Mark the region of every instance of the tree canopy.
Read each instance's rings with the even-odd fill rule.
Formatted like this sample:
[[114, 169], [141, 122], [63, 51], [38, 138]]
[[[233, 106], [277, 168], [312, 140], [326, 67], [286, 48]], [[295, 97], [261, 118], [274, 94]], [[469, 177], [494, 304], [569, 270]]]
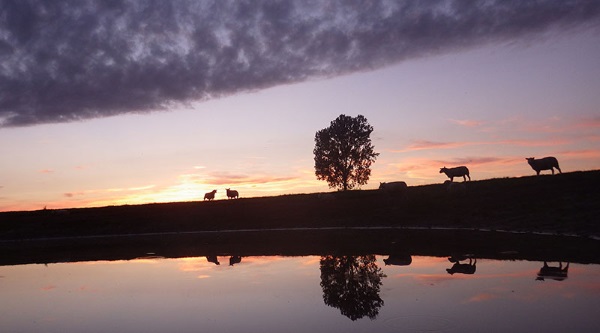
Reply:
[[315, 173], [318, 180], [326, 180], [331, 188], [340, 188], [344, 191], [367, 183], [371, 173], [371, 165], [379, 154], [374, 152], [374, 147], [371, 142], [370, 135], [374, 129], [361, 114], [354, 118], [343, 114], [331, 122], [330, 126], [316, 132], [315, 139], [314, 157], [315, 163]]

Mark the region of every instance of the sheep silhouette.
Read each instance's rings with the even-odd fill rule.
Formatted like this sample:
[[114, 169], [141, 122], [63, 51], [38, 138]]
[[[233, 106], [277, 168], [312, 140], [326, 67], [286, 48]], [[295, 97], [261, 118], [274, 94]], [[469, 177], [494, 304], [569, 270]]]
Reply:
[[239, 194], [237, 190], [231, 190], [228, 188], [226, 189], [227, 195], [227, 197], [230, 199], [234, 199], [239, 198]]
[[466, 177], [468, 177], [470, 182], [471, 178], [469, 173], [469, 169], [465, 166], [458, 166], [460, 167], [451, 168], [447, 168], [445, 167], [441, 168], [439, 173], [444, 173], [449, 177], [451, 182], [452, 182], [454, 177], [463, 177], [464, 181], [466, 181]]
[[210, 201], [214, 199], [215, 195], [215, 194], [217, 191], [218, 190], [213, 190], [213, 191], [206, 193], [205, 192], [204, 199], [204, 200], [208, 200]]
[[538, 176], [542, 170], [551, 170], [554, 176], [554, 168], [556, 168], [560, 174], [562, 172], [559, 166], [558, 161], [555, 157], [549, 156], [551, 157], [545, 157], [540, 159], [536, 159], [532, 157], [526, 159], [528, 163]]

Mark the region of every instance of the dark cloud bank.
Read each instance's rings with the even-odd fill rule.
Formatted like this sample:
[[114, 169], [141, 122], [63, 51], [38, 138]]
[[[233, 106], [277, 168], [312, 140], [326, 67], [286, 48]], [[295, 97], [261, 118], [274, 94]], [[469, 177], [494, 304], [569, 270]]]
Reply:
[[438, 53], [494, 41], [507, 40], [553, 28], [565, 29], [583, 24], [599, 24], [600, 1], [557, 0], [539, 1], [506, 0], [490, 1], [323, 1], [144, 1], [108, 0], [46, 1], [0, 0], [0, 125], [5, 127], [69, 121], [168, 108], [178, 103], [214, 98], [303, 80], [377, 68], [411, 58]]

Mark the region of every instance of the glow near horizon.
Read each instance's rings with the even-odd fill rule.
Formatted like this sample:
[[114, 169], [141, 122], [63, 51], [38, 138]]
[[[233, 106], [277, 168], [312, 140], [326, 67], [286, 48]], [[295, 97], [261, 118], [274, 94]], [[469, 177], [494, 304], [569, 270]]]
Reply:
[[363, 189], [376, 189], [380, 181], [404, 180], [410, 185], [440, 183], [447, 179], [437, 171], [443, 166], [468, 165], [473, 180], [534, 175], [524, 157], [557, 156], [564, 172], [600, 169], [600, 34], [596, 27], [540, 38], [488, 45], [463, 51], [407, 61], [379, 70], [282, 86], [193, 104], [177, 110], [141, 115], [128, 115], [70, 123], [0, 129], [1, 153], [4, 159], [0, 184], [0, 211], [27, 210], [202, 200], [204, 193], [217, 188], [216, 199], [225, 199], [225, 188], [236, 188], [242, 197], [248, 197], [331, 191], [325, 182], [315, 180], [313, 153], [315, 131], [326, 127], [340, 114], [364, 115], [375, 129], [372, 138], [376, 151], [381, 154], [373, 166], [371, 179]]

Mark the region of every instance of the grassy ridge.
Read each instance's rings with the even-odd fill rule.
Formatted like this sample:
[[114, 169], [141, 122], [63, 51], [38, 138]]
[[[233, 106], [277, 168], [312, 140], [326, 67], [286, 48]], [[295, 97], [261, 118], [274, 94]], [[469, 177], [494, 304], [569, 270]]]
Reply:
[[586, 171], [536, 177], [506, 178], [466, 182], [466, 191], [461, 194], [450, 194], [442, 184], [409, 187], [407, 196], [390, 196], [375, 190], [340, 192], [324, 198], [318, 194], [307, 194], [228, 200], [123, 206], [115, 206], [96, 208], [0, 213], [0, 240], [8, 240], [84, 236], [253, 229], [387, 226], [396, 227], [455, 228], [503, 230], [522, 232], [547, 232], [555, 234], [571, 234], [596, 237], [600, 236], [598, 224], [600, 213], [600, 171]]
[[[330, 195], [309, 194], [203, 202], [192, 202], [78, 209], [0, 213], [0, 265], [91, 260], [133, 259], [152, 253], [166, 257], [218, 255], [319, 255], [327, 253], [352, 254], [383, 254], [406, 253], [413, 255], [447, 256], [453, 253], [472, 253], [481, 258], [562, 261], [585, 263], [600, 263], [599, 217], [600, 209], [600, 170], [548, 176], [496, 179], [467, 182], [464, 194], [450, 194], [442, 184], [409, 187], [407, 196], [390, 196], [377, 190], [355, 191]], [[518, 235], [499, 232], [480, 232], [476, 230], [502, 230], [522, 232]], [[369, 227], [388, 227], [393, 229], [369, 229]], [[563, 237], [563, 233], [582, 237]], [[539, 235], [540, 231], [551, 235]]]

